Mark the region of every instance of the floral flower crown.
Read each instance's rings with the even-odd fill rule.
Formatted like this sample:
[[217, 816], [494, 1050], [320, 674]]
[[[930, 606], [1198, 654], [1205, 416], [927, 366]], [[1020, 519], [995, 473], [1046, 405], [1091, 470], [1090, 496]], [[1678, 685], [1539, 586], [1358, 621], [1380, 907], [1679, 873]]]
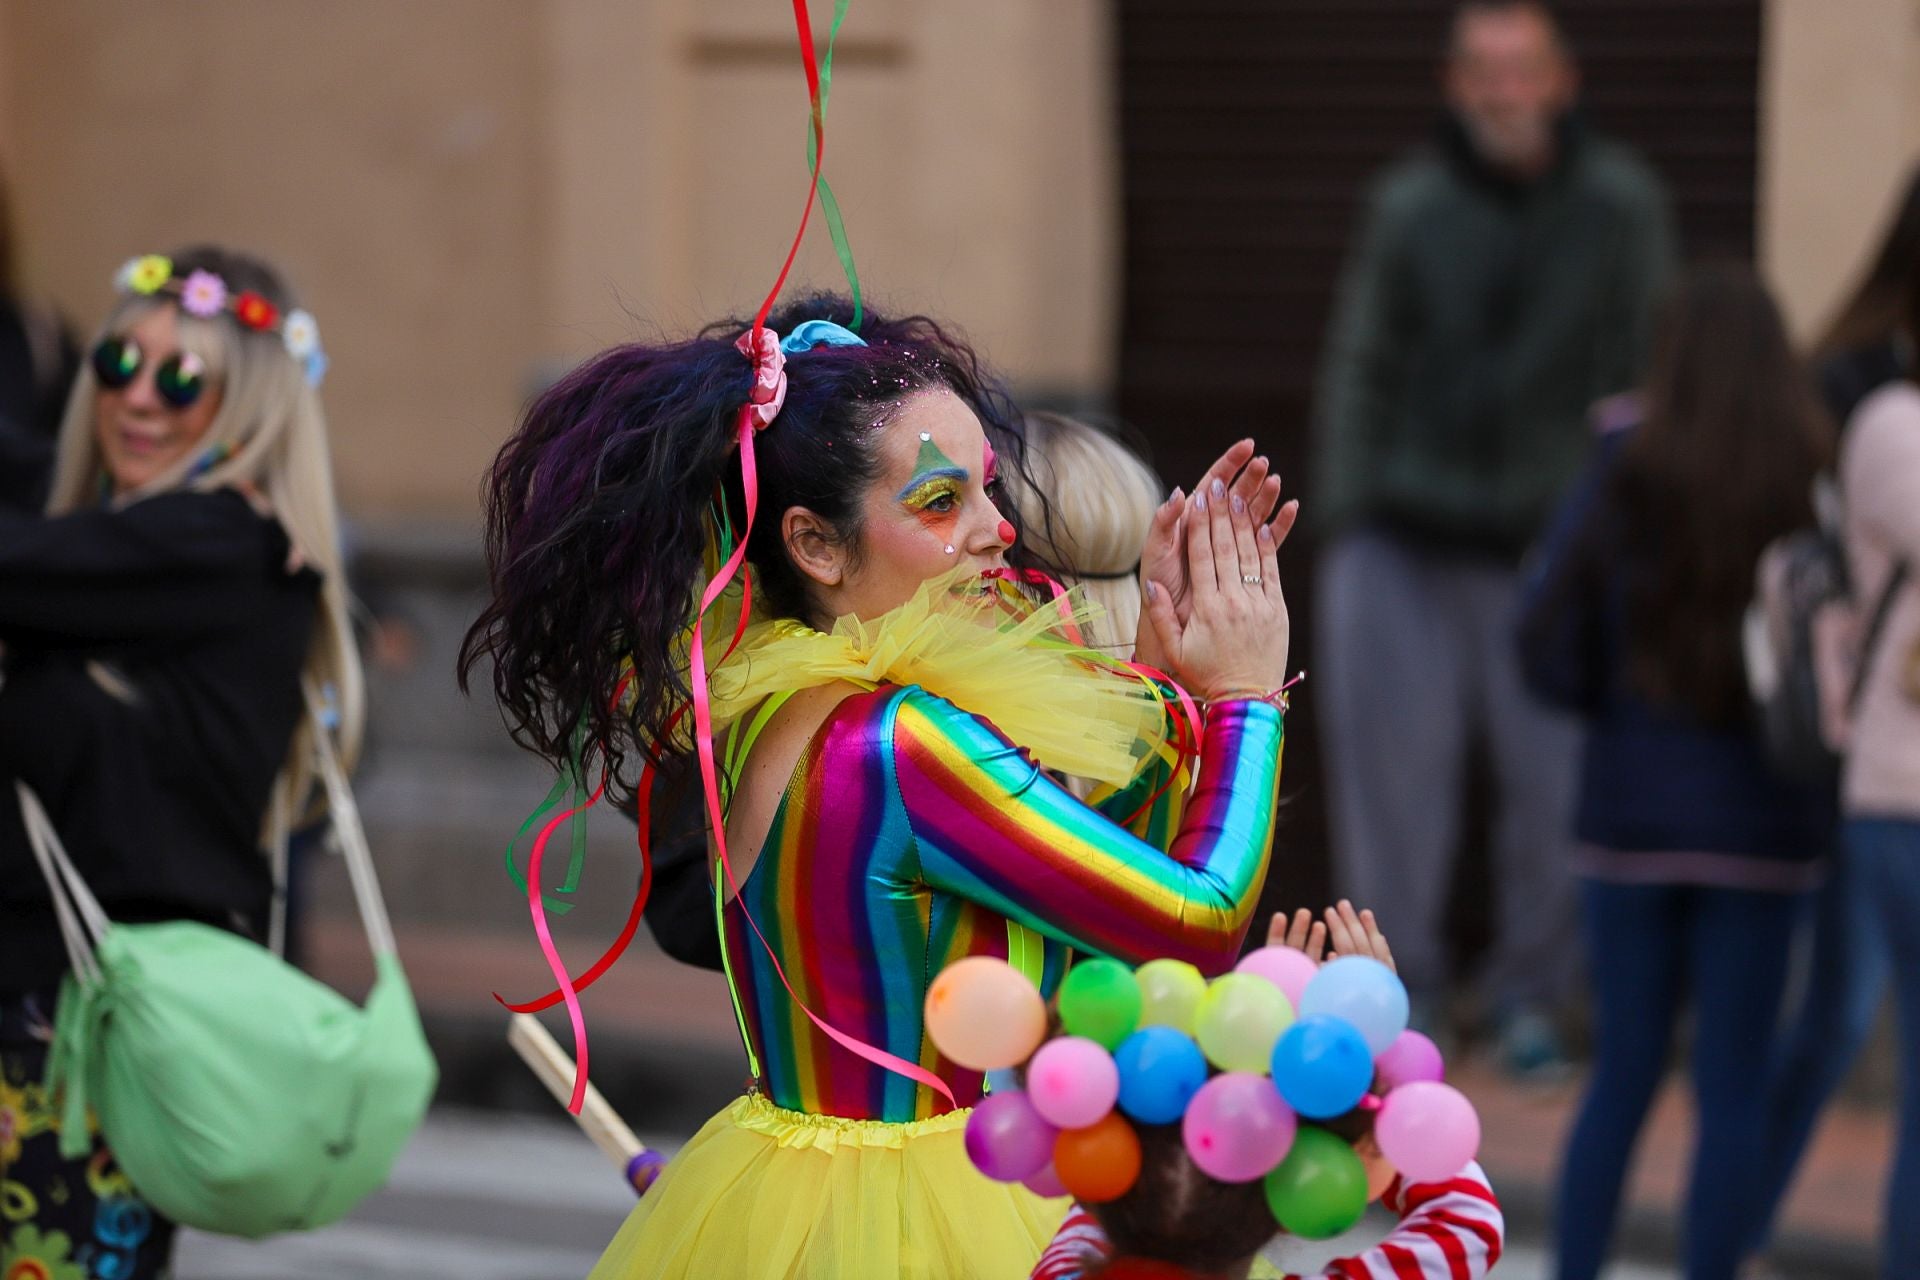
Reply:
[[280, 336], [290, 356], [300, 364], [310, 385], [320, 385], [328, 366], [315, 319], [307, 310], [295, 308], [282, 314], [278, 307], [256, 291], [233, 292], [218, 273], [196, 268], [182, 277], [176, 275], [173, 261], [164, 255], [149, 254], [130, 259], [115, 276], [115, 286], [121, 293], [142, 296], [165, 295], [172, 298], [189, 314], [204, 320], [226, 312], [244, 328]]
[[996, 957], [972, 956], [947, 967], [928, 988], [925, 1032], [950, 1063], [987, 1073], [989, 1093], [973, 1110], [965, 1130], [965, 1149], [981, 1173], [1050, 1196], [1070, 1194], [1086, 1204], [1115, 1200], [1140, 1178], [1143, 1153], [1135, 1125], [1180, 1125], [1186, 1154], [1202, 1173], [1223, 1183], [1260, 1182], [1279, 1227], [1304, 1239], [1329, 1239], [1357, 1223], [1369, 1201], [1368, 1173], [1352, 1144], [1325, 1126], [1356, 1110], [1372, 1113], [1372, 1134], [1388, 1164], [1409, 1184], [1449, 1178], [1475, 1157], [1481, 1133], [1471, 1102], [1441, 1080], [1445, 1069], [1433, 1042], [1407, 1027], [1408, 995], [1393, 971], [1374, 959], [1348, 955], [1319, 966], [1300, 951], [1274, 946], [1249, 953], [1235, 971], [1208, 982], [1190, 963], [1155, 959], [1135, 970], [1108, 958], [1082, 958], [1063, 979], [1056, 999], [1063, 1034], [1049, 1038], [1043, 998], [1028, 977]]

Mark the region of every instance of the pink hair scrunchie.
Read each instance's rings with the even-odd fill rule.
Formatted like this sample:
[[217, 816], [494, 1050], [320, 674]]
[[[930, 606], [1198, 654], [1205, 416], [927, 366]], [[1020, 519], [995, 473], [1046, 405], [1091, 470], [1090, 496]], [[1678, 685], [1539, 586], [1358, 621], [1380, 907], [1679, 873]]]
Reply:
[[767, 327], [746, 330], [735, 343], [736, 348], [753, 362], [754, 382], [750, 391], [747, 409], [755, 424], [755, 431], [763, 430], [771, 424], [783, 405], [787, 384], [784, 368], [785, 358], [778, 335]]

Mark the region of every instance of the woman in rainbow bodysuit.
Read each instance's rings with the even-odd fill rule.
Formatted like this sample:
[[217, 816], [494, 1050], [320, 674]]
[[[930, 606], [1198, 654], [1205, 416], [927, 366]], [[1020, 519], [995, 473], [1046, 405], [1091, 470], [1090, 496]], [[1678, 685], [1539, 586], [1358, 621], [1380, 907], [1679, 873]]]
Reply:
[[[1024, 1276], [1067, 1206], [975, 1175], [962, 1148], [966, 1110], [983, 1094], [983, 1076], [944, 1060], [922, 1033], [923, 1002], [932, 976], [968, 953], [1008, 957], [1053, 990], [1071, 949], [1135, 960], [1171, 954], [1215, 973], [1231, 964], [1254, 912], [1274, 829], [1289, 628], [1275, 558], [1296, 507], [1264, 523], [1278, 484], [1235, 472], [1253, 453], [1243, 441], [1188, 500], [1176, 491], [1144, 548], [1151, 636], [1137, 656], [1169, 671], [1204, 705], [1204, 728], [1184, 729], [1175, 690], [1074, 643], [1086, 608], [1071, 595], [1032, 606], [997, 579], [1018, 532], [999, 502], [998, 460], [971, 405], [991, 392], [970, 350], [929, 321], [895, 324], [873, 345], [819, 315], [817, 300], [758, 324], [723, 323], [686, 342], [605, 351], [541, 396], [499, 455], [489, 482], [489, 538], [495, 596], [467, 640], [466, 663], [490, 659], [496, 692], [521, 741], [565, 768], [626, 778], [647, 767], [698, 769], [712, 798], [716, 900], [736, 1007], [756, 1086], [707, 1124], [668, 1167], [608, 1248], [594, 1277]], [[1101, 782], [1091, 804], [1075, 799], [1056, 774]]]

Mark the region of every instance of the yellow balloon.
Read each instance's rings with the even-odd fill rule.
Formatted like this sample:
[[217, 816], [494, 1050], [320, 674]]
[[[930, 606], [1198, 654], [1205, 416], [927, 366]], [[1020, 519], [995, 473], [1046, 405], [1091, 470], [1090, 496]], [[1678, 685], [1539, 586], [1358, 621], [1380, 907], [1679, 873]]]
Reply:
[[1207, 989], [1206, 980], [1191, 963], [1170, 959], [1157, 959], [1142, 965], [1135, 974], [1141, 991], [1142, 1005], [1138, 1026], [1164, 1025], [1188, 1034], [1193, 1033], [1195, 1013]]
[[1195, 1039], [1209, 1060], [1225, 1071], [1268, 1074], [1275, 1043], [1295, 1019], [1291, 1004], [1275, 984], [1252, 973], [1226, 973], [1212, 983], [1200, 1001], [1195, 1016]]

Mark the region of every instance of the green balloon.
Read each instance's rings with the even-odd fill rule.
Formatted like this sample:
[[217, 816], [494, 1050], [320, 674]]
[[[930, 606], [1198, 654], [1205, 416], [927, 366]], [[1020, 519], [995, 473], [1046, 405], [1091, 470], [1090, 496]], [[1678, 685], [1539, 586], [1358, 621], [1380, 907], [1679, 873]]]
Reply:
[[1075, 963], [1064, 979], [1058, 992], [1058, 1010], [1066, 1032], [1091, 1039], [1111, 1051], [1136, 1030], [1142, 1009], [1142, 991], [1131, 970], [1119, 962], [1104, 958], [1093, 958]]
[[1142, 996], [1142, 1007], [1139, 1020], [1140, 1026], [1164, 1025], [1187, 1034], [1192, 1035], [1196, 1010], [1207, 989], [1207, 982], [1195, 966], [1185, 961], [1163, 958], [1150, 961], [1140, 967], [1135, 974]]
[[1352, 1228], [1363, 1215], [1367, 1204], [1368, 1182], [1364, 1164], [1348, 1143], [1325, 1129], [1302, 1124], [1284, 1161], [1264, 1178], [1264, 1191], [1275, 1218], [1286, 1231], [1300, 1239], [1319, 1240], [1335, 1237]]

